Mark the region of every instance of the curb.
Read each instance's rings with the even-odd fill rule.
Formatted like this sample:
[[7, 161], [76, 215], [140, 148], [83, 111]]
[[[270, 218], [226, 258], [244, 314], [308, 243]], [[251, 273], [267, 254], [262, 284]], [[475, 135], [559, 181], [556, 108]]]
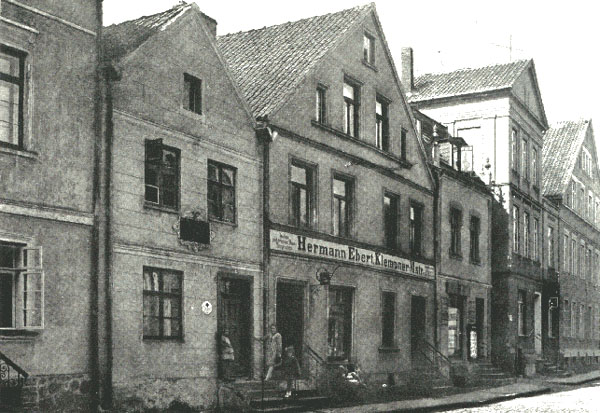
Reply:
[[600, 376], [596, 376], [598, 377], [588, 378], [579, 381], [563, 382], [548, 381], [546, 382], [555, 385], [564, 385], [569, 386], [583, 384], [595, 381], [600, 380]]

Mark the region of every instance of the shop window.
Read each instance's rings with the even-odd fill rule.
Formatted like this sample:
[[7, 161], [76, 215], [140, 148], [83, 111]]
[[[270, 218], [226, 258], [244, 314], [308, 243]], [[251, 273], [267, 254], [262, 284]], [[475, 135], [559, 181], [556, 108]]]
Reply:
[[348, 237], [350, 234], [352, 215], [353, 189], [353, 181], [344, 177], [334, 176], [333, 181], [333, 233], [337, 236]]
[[326, 91], [327, 91], [326, 87], [322, 85], [318, 85], [316, 89], [316, 121], [321, 124], [327, 124], [326, 97]]
[[208, 208], [209, 218], [215, 220], [223, 222], [232, 223], [236, 223], [236, 169], [230, 166], [210, 160], [208, 162]]
[[449, 294], [448, 301], [448, 323], [447, 327], [448, 333], [448, 357], [460, 357], [462, 354], [462, 339], [464, 323], [463, 322], [463, 316], [464, 302], [463, 297], [455, 294]]
[[198, 114], [202, 114], [202, 80], [195, 77], [184, 72], [184, 88], [183, 105], [184, 109], [191, 111]]
[[395, 347], [395, 317], [396, 295], [394, 292], [382, 292], [382, 305], [381, 307], [382, 311], [381, 317], [382, 321], [382, 347], [390, 348]]
[[143, 335], [144, 339], [178, 339], [182, 337], [182, 273], [170, 270], [144, 267], [143, 274]]
[[410, 252], [414, 255], [422, 255], [422, 239], [423, 217], [423, 205], [415, 202], [411, 202], [410, 206], [409, 219], [409, 244]]
[[343, 87], [344, 109], [344, 125], [343, 132], [354, 137], [359, 137], [359, 112], [360, 92], [360, 88], [356, 85], [347, 80], [344, 80]]
[[450, 208], [450, 233], [451, 237], [450, 250], [450, 256], [461, 257], [461, 238], [462, 216], [462, 210], [455, 208]]
[[179, 149], [174, 148], [163, 145], [162, 139], [156, 140], [146, 140], [145, 145], [145, 202], [174, 210], [178, 209], [179, 195], [179, 179], [180, 153]]
[[315, 216], [314, 206], [315, 202], [315, 169], [309, 165], [293, 160], [290, 169], [290, 202], [291, 224], [298, 227], [311, 227]]
[[386, 247], [393, 249], [398, 249], [398, 236], [399, 214], [399, 196], [389, 193], [384, 193], [384, 234]]
[[21, 244], [8, 243], [0, 242], [0, 330], [11, 329], [41, 329], [44, 325], [44, 274], [42, 268], [42, 252], [41, 247], [34, 248]]
[[329, 360], [349, 360], [351, 353], [352, 323], [352, 288], [335, 287], [331, 286], [329, 290], [328, 333], [328, 346], [327, 355]]
[[520, 336], [527, 336], [526, 325], [526, 291], [522, 290], [518, 290], [518, 305], [517, 312], [518, 332]]
[[479, 247], [481, 227], [480, 222], [480, 218], [475, 216], [471, 216], [470, 223], [470, 261], [473, 263], [480, 263], [480, 251]]
[[10, 146], [18, 148], [23, 148], [24, 142], [24, 100], [25, 78], [24, 71], [26, 54], [15, 50], [4, 45], [0, 45], [0, 145]]
[[388, 102], [379, 97], [377, 97], [376, 102], [376, 122], [375, 143], [376, 147], [384, 151], [389, 151], [389, 127], [388, 106]]

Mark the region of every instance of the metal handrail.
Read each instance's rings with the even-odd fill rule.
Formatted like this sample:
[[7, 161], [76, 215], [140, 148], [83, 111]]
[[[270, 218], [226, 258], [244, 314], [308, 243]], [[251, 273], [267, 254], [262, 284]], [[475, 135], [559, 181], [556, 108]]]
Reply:
[[436, 348], [433, 344], [429, 343], [426, 339], [421, 337], [419, 341], [425, 344], [426, 347], [432, 350], [432, 359], [427, 355], [424, 349], [419, 348], [420, 353], [430, 362], [439, 373], [445, 377], [449, 378], [449, 374], [445, 374], [441, 367], [441, 361], [445, 362], [449, 367], [451, 364], [450, 360]]
[[450, 360], [436, 348], [433, 344], [429, 343], [426, 339], [422, 338], [421, 337], [421, 341], [438, 355], [441, 359], [445, 361], [446, 363], [451, 364]]
[[304, 347], [309, 356], [310, 356], [321, 365], [323, 365], [327, 364], [325, 360], [307, 343], [304, 343]]
[[0, 359], [2, 360], [25, 378], [26, 379], [30, 375], [26, 372], [14, 362], [7, 356], [4, 353], [0, 352]]

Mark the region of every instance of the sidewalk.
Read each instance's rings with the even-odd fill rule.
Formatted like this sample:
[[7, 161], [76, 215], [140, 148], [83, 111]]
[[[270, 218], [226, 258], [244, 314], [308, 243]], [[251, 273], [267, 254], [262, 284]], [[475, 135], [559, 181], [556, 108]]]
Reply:
[[321, 413], [362, 413], [366, 411], [371, 412], [388, 412], [429, 411], [441, 409], [447, 409], [469, 407], [477, 406], [516, 398], [536, 395], [550, 391], [549, 387], [540, 384], [522, 383], [516, 383], [494, 388], [482, 389], [475, 391], [438, 398], [428, 398], [413, 400], [406, 400], [387, 403], [364, 405], [339, 408], [317, 410]]
[[579, 374], [567, 377], [558, 378], [554, 378], [546, 381], [546, 382], [551, 384], [572, 385], [582, 384], [594, 380], [600, 379], [600, 370], [595, 370], [597, 371], [592, 371], [587, 373]]

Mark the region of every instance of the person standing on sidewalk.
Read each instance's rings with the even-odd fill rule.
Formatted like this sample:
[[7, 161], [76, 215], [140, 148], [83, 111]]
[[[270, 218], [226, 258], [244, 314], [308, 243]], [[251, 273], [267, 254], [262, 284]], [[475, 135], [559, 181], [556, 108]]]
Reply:
[[290, 398], [292, 395], [292, 387], [293, 381], [299, 377], [300, 373], [300, 369], [298, 361], [295, 355], [294, 346], [289, 346], [285, 348], [285, 354], [284, 358], [282, 362], [282, 367], [286, 381], [286, 389], [285, 398]]
[[282, 347], [282, 338], [281, 334], [277, 330], [275, 323], [270, 326], [270, 335], [266, 336], [267, 344], [266, 365], [268, 366], [268, 370], [264, 380], [269, 381], [273, 373], [274, 368], [281, 365]]
[[220, 336], [219, 346], [220, 344], [220, 354], [222, 375], [223, 381], [228, 382], [233, 381], [233, 366], [235, 358], [235, 353], [229, 337], [229, 330], [226, 326]]

